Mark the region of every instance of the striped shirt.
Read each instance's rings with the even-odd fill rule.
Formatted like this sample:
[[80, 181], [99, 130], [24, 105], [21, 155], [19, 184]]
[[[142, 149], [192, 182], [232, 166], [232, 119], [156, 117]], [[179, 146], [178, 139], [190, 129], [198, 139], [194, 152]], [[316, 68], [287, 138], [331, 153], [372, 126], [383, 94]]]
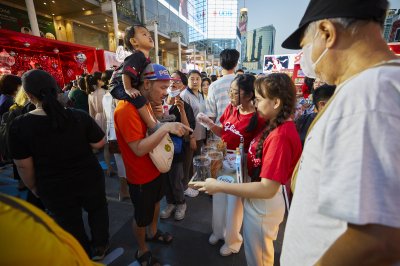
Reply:
[[228, 74], [219, 79], [211, 84], [208, 91], [208, 96], [206, 102], [207, 116], [216, 118], [215, 123], [220, 126], [220, 119], [226, 108], [230, 103], [229, 91], [231, 84], [235, 77], [235, 74]]
[[[199, 92], [197, 96], [194, 93], [188, 86], [186, 89], [181, 92], [180, 96], [182, 100], [186, 102], [192, 107], [195, 118], [198, 114], [200, 112], [205, 112], [205, 102], [203, 94]], [[194, 131], [192, 135], [194, 136], [197, 141], [202, 140], [206, 138], [206, 129], [200, 123], [196, 121], [196, 125]]]

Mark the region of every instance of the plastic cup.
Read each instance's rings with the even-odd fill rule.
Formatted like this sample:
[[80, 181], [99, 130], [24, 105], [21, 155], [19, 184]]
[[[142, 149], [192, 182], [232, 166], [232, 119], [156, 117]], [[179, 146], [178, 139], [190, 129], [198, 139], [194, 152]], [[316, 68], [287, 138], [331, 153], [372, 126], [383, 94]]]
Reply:
[[211, 161], [209, 157], [205, 155], [197, 155], [199, 156], [194, 156], [193, 161], [194, 175], [192, 179], [192, 181], [196, 182], [197, 181], [204, 181], [208, 178], [210, 177], [210, 167]]
[[223, 163], [223, 153], [219, 151], [211, 151], [208, 153], [208, 157], [209, 157], [211, 162], [210, 167], [211, 177], [216, 179], [219, 171], [222, 169]]

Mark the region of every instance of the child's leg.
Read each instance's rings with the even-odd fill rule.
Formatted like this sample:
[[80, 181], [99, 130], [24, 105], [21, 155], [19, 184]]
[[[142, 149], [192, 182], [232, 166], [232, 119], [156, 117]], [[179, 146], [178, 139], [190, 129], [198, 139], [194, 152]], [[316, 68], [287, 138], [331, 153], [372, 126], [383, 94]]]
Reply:
[[138, 108], [138, 111], [141, 118], [145, 123], [149, 129], [154, 129], [156, 126], [157, 122], [149, 112], [146, 106], [142, 106], [144, 107]]

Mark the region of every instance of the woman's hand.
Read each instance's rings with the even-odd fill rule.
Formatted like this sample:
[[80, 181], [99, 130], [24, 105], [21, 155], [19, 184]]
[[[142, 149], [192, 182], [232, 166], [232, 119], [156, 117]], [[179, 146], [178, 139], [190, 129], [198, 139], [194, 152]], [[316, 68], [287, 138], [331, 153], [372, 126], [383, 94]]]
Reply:
[[222, 183], [213, 178], [208, 178], [203, 182], [195, 182], [193, 186], [200, 191], [202, 191], [211, 195], [222, 191], [219, 185]]
[[181, 114], [185, 112], [184, 107], [184, 102], [180, 98], [178, 95], [175, 99], [175, 105], [177, 106], [178, 110]]
[[195, 137], [191, 136], [190, 139], [190, 148], [194, 151], [198, 150], [197, 149], [197, 143]]

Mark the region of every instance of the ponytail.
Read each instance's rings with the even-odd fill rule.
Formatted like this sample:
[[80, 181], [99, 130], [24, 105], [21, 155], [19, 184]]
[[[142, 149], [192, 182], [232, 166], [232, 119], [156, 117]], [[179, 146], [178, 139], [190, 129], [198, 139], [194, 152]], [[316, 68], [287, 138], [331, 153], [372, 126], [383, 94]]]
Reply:
[[69, 122], [69, 117], [67, 111], [57, 99], [57, 92], [58, 86], [54, 78], [48, 73], [42, 70], [38, 70], [34, 69], [36, 70], [31, 70], [23, 74], [22, 78], [22, 82], [24, 90], [29, 93], [33, 95], [42, 105], [44, 111], [50, 120], [52, 128], [58, 130], [63, 130]]
[[44, 111], [50, 119], [52, 128], [55, 129], [59, 130], [63, 130], [68, 122], [69, 118], [67, 112], [60, 102], [57, 99], [57, 94], [52, 93], [50, 89], [45, 88], [40, 90], [41, 92], [41, 98], [37, 99], [42, 102], [42, 107]]

